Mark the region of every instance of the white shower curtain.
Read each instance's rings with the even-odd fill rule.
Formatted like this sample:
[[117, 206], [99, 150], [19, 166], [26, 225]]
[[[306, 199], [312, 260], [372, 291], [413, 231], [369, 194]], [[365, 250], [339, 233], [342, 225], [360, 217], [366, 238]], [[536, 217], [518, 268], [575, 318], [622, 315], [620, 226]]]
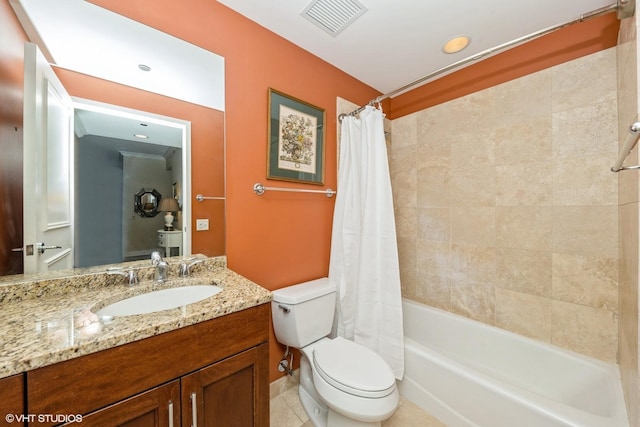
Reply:
[[384, 115], [380, 109], [368, 105], [359, 118], [345, 117], [342, 122], [338, 188], [333, 221], [329, 274], [329, 280], [337, 286], [337, 300], [334, 333], [373, 349], [389, 364], [398, 379], [402, 379], [404, 371], [404, 352], [401, 295], [395, 223], [390, 179], [383, 125]]

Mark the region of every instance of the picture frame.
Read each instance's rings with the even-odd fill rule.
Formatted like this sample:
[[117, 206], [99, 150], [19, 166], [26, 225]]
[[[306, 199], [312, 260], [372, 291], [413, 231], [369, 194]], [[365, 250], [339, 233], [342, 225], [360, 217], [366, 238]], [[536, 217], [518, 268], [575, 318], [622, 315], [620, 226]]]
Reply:
[[324, 185], [325, 141], [325, 110], [316, 106], [285, 94], [269, 87], [268, 151], [267, 156], [267, 179], [280, 180], [320, 185]]

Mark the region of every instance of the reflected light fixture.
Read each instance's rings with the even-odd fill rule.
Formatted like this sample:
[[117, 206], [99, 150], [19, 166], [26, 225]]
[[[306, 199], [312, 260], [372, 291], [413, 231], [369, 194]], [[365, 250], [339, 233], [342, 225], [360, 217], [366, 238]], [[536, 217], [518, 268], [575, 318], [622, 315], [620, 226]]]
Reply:
[[149, 137], [147, 135], [143, 134], [134, 134], [134, 137], [142, 139], [148, 139]]
[[458, 36], [454, 37], [449, 40], [443, 45], [442, 49], [444, 53], [451, 54], [459, 52], [464, 49], [468, 46], [470, 42], [470, 38], [467, 36], [461, 35], [463, 36]]

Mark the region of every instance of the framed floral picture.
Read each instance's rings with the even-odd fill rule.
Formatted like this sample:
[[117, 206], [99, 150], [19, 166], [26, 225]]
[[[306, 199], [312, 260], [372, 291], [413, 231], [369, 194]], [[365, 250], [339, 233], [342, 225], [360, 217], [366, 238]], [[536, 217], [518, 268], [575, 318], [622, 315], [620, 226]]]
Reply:
[[277, 91], [269, 88], [269, 108], [267, 178], [269, 179], [299, 182], [322, 185], [324, 181], [325, 110]]

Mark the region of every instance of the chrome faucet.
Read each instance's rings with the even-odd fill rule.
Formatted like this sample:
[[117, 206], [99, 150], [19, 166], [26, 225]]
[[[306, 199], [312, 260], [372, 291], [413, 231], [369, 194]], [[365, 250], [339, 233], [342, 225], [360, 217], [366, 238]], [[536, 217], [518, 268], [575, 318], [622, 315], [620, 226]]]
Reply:
[[132, 269], [128, 271], [124, 271], [119, 267], [113, 267], [107, 269], [106, 273], [109, 275], [120, 275], [125, 277], [128, 281], [128, 286], [133, 286], [139, 283], [136, 271]]
[[151, 254], [151, 260], [152, 264], [154, 267], [158, 265], [156, 264], [163, 260], [159, 251], [153, 251]]
[[167, 275], [168, 263], [162, 259], [161, 255], [158, 251], [154, 251], [151, 255], [152, 264], [155, 268], [155, 272], [154, 279], [158, 282], [163, 282], [167, 280]]
[[[179, 273], [180, 277], [188, 277], [190, 274], [190, 270], [193, 265], [203, 262], [206, 259], [202, 259], [188, 258], [189, 259], [186, 259], [180, 264], [180, 268]], [[195, 259], [196, 260], [190, 263], [188, 262], [193, 260]]]

